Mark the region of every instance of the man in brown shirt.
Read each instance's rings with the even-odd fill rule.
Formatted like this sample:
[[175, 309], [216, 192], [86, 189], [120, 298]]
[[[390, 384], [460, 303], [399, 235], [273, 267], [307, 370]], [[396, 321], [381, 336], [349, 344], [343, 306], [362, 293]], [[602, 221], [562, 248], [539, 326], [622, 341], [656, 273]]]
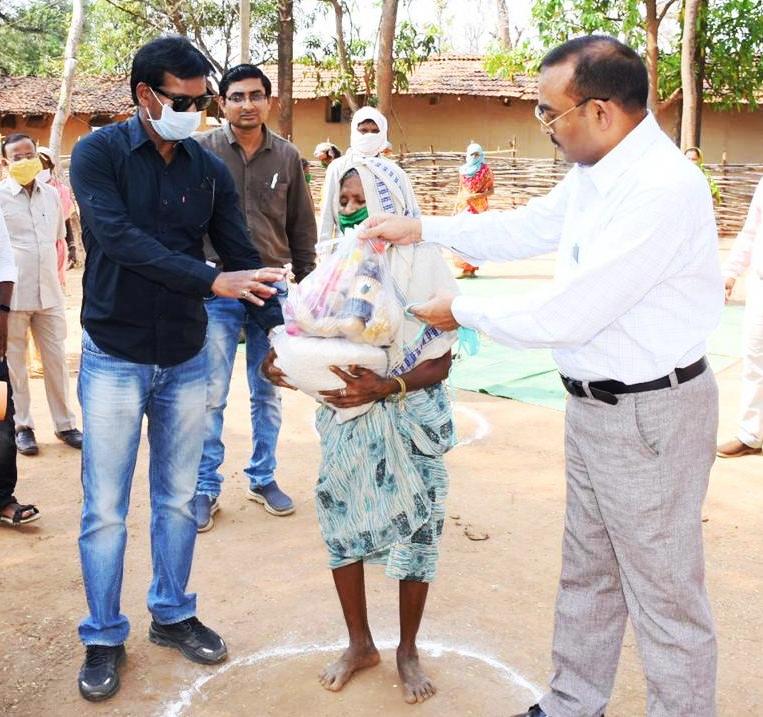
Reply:
[[[271, 82], [257, 66], [242, 64], [227, 70], [219, 83], [220, 104], [226, 120], [222, 127], [196, 137], [197, 141], [224, 161], [234, 178], [252, 242], [266, 265], [278, 266], [290, 263], [297, 280], [301, 280], [314, 268], [317, 234], [313, 203], [303, 173], [299, 151], [293, 144], [273, 133], [266, 125], [271, 106]], [[250, 321], [242, 304], [237, 300], [215, 297], [206, 301], [209, 322], [207, 331], [208, 387], [205, 443], [199, 470], [195, 502], [198, 528], [200, 532], [212, 529], [223, 477], [219, 471], [224, 458], [222, 438], [223, 418], [239, 336], [243, 330], [246, 337], [247, 372], [250, 391], [253, 451], [244, 473], [249, 481], [248, 498], [262, 504], [272, 515], [288, 515], [294, 511], [293, 502], [274, 481], [276, 445], [281, 422], [280, 396], [277, 389], [260, 374], [260, 366], [270, 347], [268, 337], [256, 323]], [[209, 245], [207, 259], [216, 263], [220, 262]]]

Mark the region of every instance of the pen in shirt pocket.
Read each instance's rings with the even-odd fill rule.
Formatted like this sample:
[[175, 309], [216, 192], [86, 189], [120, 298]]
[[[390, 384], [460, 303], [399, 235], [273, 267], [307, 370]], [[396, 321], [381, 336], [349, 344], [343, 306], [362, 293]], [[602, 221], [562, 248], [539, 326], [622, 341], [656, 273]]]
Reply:
[[277, 171], [273, 176], [270, 186], [271, 190], [275, 189], [276, 183], [277, 185], [278, 176], [279, 176]]

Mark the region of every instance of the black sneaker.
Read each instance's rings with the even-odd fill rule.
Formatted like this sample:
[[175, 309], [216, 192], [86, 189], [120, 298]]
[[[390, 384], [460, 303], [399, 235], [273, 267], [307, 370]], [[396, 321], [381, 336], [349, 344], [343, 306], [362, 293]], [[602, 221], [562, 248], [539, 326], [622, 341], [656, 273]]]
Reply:
[[161, 625], [152, 620], [149, 630], [149, 639], [156, 644], [175, 648], [179, 650], [191, 661], [203, 664], [214, 664], [224, 661], [227, 657], [227, 646], [220, 636], [212, 630], [201, 623], [195, 616], [173, 624]]
[[126, 658], [124, 645], [113, 646], [90, 645], [86, 647], [86, 657], [78, 676], [78, 684], [80, 693], [88, 701], [101, 701], [112, 697], [119, 689], [120, 685], [118, 668]]

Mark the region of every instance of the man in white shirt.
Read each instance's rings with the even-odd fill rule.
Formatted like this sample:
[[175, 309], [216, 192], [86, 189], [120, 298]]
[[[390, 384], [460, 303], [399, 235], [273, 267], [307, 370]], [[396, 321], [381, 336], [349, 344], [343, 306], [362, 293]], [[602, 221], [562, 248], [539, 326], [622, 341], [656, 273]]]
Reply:
[[17, 274], [7, 229], [1, 212], [0, 215], [0, 524], [16, 527], [36, 521], [40, 516], [40, 512], [34, 505], [21, 503], [14, 494], [17, 482], [17, 456], [13, 415], [12, 391], [8, 385], [9, 381], [6, 354], [9, 312], [12, 293]]
[[742, 374], [741, 417], [737, 436], [718, 446], [717, 455], [724, 458], [730, 458], [753, 454], [760, 454], [763, 443], [763, 179], [761, 179], [754, 194], [743, 229], [738, 235], [723, 269], [727, 299], [731, 297], [737, 278], [748, 269], [751, 269], [747, 282], [747, 293], [744, 326], [744, 349]]
[[428, 218], [375, 217], [370, 219], [364, 235], [401, 243], [431, 241], [479, 261], [519, 259], [557, 250], [556, 278], [546, 292], [525, 299], [442, 296], [414, 310], [420, 318], [440, 328], [472, 327], [512, 347], [551, 347], [570, 396], [566, 413], [566, 463], [567, 497], [562, 572], [556, 610], [551, 690], [524, 714], [528, 717], [600, 717], [610, 697], [628, 616], [637, 635], [648, 684], [647, 713], [652, 717], [715, 717], [716, 640], [704, 579], [701, 510], [714, 457], [717, 425], [717, 386], [704, 358], [706, 338], [719, 321], [723, 291], [717, 255], [717, 237], [710, 192], [701, 172], [683, 157], [646, 109], [648, 74], [635, 52], [610, 37], [576, 37], [550, 52], [542, 62], [536, 115], [543, 129], [575, 166], [550, 193], [515, 211]]
[[5, 137], [2, 146], [2, 157], [10, 175], [0, 183], [0, 208], [5, 218], [18, 270], [18, 280], [12, 299], [8, 327], [8, 366], [14, 394], [17, 450], [24, 455], [36, 455], [38, 451], [32, 416], [27, 367], [27, 336], [30, 329], [40, 352], [43, 367], [47, 401], [53, 418], [56, 436], [71, 447], [81, 449], [83, 435], [76, 427], [76, 417], [69, 403], [69, 380], [65, 351], [66, 326], [64, 298], [57, 272], [57, 242], [65, 237], [65, 223], [56, 188], [35, 179], [42, 168], [34, 140], [25, 134], [17, 133]]

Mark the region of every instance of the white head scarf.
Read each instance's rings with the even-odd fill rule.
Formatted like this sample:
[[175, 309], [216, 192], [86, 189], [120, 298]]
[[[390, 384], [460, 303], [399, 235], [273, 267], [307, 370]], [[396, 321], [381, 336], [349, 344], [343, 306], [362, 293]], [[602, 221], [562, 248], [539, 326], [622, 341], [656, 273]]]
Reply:
[[[351, 123], [351, 148], [363, 156], [376, 156], [383, 150], [387, 143], [388, 121], [379, 111], [372, 107], [367, 106], [361, 108], [353, 115]], [[379, 129], [379, 133], [369, 133], [363, 134], [358, 131], [359, 124], [369, 120], [373, 121]]]

